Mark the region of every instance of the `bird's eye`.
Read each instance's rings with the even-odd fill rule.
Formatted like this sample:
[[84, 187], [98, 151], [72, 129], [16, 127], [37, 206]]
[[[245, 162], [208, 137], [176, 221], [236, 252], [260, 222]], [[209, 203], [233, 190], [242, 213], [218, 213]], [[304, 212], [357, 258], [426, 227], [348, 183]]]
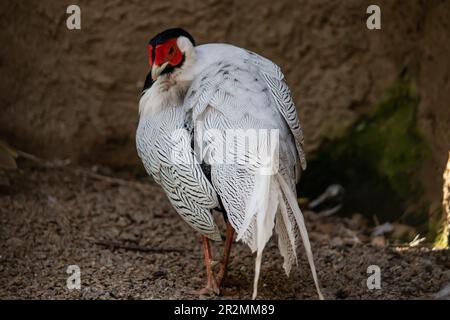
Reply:
[[172, 55], [174, 52], [174, 47], [171, 47], [169, 50], [169, 55]]

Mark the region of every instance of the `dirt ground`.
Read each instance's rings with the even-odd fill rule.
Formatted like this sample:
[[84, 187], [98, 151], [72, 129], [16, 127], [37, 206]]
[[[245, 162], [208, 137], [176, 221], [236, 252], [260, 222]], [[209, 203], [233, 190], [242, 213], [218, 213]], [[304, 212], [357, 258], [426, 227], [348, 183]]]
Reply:
[[[50, 168], [22, 163], [20, 170], [0, 172], [0, 299], [186, 299], [209, 298], [192, 295], [190, 291], [203, 285], [205, 273], [203, 265], [200, 238], [173, 211], [160, 188], [147, 179], [138, 179], [117, 175], [100, 168], [83, 169], [67, 167]], [[305, 212], [319, 277], [324, 294], [329, 299], [392, 299], [435, 298], [450, 282], [450, 256], [448, 251], [431, 250], [425, 246], [412, 247], [382, 238], [374, 239], [366, 222], [359, 214], [349, 218], [334, 217], [322, 218], [311, 212]], [[282, 260], [273, 239], [265, 250], [259, 292], [259, 299], [317, 299], [308, 265], [301, 247], [298, 268], [294, 268], [290, 278], [286, 278], [282, 268]], [[233, 247], [229, 276], [221, 299], [247, 299], [251, 297], [254, 257], [248, 248], [239, 243]], [[69, 265], [78, 265], [81, 269], [82, 289], [69, 291], [66, 286], [67, 275], [66, 270]], [[376, 264], [381, 268], [381, 290], [367, 290], [367, 266]], [[214, 244], [214, 254], [219, 257], [221, 249], [220, 244]]]

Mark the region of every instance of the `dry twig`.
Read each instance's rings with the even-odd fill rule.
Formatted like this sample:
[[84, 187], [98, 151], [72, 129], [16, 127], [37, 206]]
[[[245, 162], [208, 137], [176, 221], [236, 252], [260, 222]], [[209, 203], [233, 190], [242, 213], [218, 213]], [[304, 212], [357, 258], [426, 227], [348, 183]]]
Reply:
[[110, 240], [98, 240], [94, 242], [94, 243], [98, 245], [110, 248], [111, 250], [118, 249], [123, 249], [132, 251], [145, 252], [157, 253], [178, 252], [183, 252], [183, 250], [176, 248], [155, 248], [140, 246], [139, 245], [127, 244], [122, 242]]

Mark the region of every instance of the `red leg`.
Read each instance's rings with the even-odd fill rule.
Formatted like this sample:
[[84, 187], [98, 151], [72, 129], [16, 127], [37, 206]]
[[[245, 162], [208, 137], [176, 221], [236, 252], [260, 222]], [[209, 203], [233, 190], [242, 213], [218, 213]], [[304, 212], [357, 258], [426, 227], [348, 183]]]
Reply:
[[220, 290], [215, 277], [214, 278], [212, 267], [212, 258], [209, 241], [208, 237], [202, 236], [203, 241], [204, 257], [205, 264], [207, 273], [207, 283], [205, 287], [197, 292], [197, 294], [204, 295], [209, 294], [214, 294], [218, 295], [220, 294]]
[[234, 230], [230, 223], [227, 220], [226, 229], [226, 239], [224, 249], [224, 255], [223, 259], [220, 264], [220, 268], [217, 277], [217, 282], [219, 286], [219, 288], [223, 280], [226, 276], [230, 253], [231, 248], [234, 235]]

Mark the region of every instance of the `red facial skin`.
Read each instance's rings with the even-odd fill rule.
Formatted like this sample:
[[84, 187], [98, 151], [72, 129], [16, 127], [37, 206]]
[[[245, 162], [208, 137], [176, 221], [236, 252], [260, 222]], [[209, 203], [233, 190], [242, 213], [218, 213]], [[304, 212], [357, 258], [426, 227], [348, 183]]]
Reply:
[[[166, 41], [166, 42], [159, 44], [153, 49], [151, 45], [148, 45], [149, 61], [150, 66], [154, 65], [160, 66], [166, 62], [169, 62], [170, 65], [174, 67], [181, 63], [183, 56], [182, 52], [180, 50], [177, 45], [177, 39], [173, 38]], [[153, 52], [156, 55], [153, 58]]]

